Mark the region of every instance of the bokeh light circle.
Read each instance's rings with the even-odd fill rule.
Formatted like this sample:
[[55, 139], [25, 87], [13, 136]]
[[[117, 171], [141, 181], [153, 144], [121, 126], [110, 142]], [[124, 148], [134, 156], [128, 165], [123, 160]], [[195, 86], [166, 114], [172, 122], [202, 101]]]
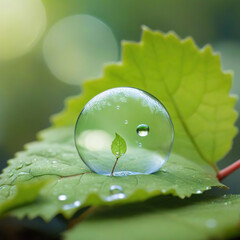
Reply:
[[57, 22], [49, 31], [44, 41], [43, 52], [46, 62], [51, 71], [58, 79], [71, 84], [81, 84], [86, 79], [97, 77], [101, 74], [103, 66], [105, 63], [118, 60], [118, 45], [112, 32], [105, 24], [94, 17], [87, 15], [75, 15], [63, 19]]
[[44, 6], [40, 0], [0, 0], [0, 60], [5, 60], [15, 58], [20, 56], [28, 52], [37, 42], [40, 38], [46, 26], [46, 14]]

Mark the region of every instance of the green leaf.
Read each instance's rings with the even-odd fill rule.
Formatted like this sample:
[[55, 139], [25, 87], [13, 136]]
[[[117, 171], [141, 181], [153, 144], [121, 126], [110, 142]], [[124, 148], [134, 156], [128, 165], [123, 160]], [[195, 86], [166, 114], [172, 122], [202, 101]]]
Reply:
[[118, 158], [119, 158], [125, 154], [127, 149], [126, 143], [125, 141], [119, 134], [115, 133], [116, 136], [111, 145], [111, 149], [113, 154]]
[[141, 43], [129, 42], [123, 42], [122, 63], [109, 65], [105, 69], [103, 77], [93, 81], [89, 81], [84, 84], [84, 90], [83, 95], [68, 99], [66, 110], [53, 118], [55, 126], [60, 126], [73, 125], [79, 113], [85, 104], [94, 96], [107, 89], [124, 86], [138, 88], [147, 91], [159, 99], [165, 106], [170, 114], [174, 125], [175, 133], [175, 139], [173, 149], [174, 152], [193, 161], [204, 165], [208, 164], [216, 168], [215, 163], [225, 155], [231, 149], [233, 137], [237, 134], [237, 130], [234, 124], [237, 118], [237, 112], [233, 110], [237, 98], [229, 95], [231, 85], [232, 73], [224, 73], [221, 69], [220, 59], [219, 55], [213, 53], [210, 46], [205, 46], [203, 49], [199, 50], [191, 38], [180, 40], [176, 34], [172, 32], [165, 34], [158, 31], [152, 31], [143, 26], [143, 34]]
[[[14, 194], [11, 193], [8, 197], [6, 197], [4, 201], [0, 201], [0, 214], [2, 214], [7, 210], [15, 208], [24, 204], [29, 204], [35, 201], [38, 195], [43, 186], [47, 184], [47, 182], [45, 181], [41, 181], [37, 180], [39, 181], [32, 181], [30, 184], [29, 182], [25, 183], [20, 183], [16, 184], [15, 188], [10, 191], [14, 191]], [[0, 187], [4, 190], [7, 186]], [[8, 196], [9, 192], [8, 191], [4, 191]]]
[[239, 217], [240, 195], [233, 195], [220, 198], [212, 198], [208, 196], [181, 200], [170, 197], [155, 198], [144, 203], [128, 205], [123, 207], [107, 208], [98, 211], [73, 228], [65, 233], [65, 240], [74, 240], [79, 238], [91, 240], [95, 239], [102, 240], [108, 240], [113, 239], [118, 240], [147, 239], [152, 240], [159, 239], [170, 240], [175, 239], [184, 240], [188, 239], [195, 240], [224, 239], [240, 235], [239, 226]]
[[[52, 183], [43, 187], [38, 200], [30, 205], [22, 206], [10, 211], [17, 216], [26, 216], [32, 217], [41, 216], [47, 221], [60, 212], [69, 217], [80, 208], [89, 205], [106, 205], [141, 201], [160, 194], [171, 194], [184, 198], [208, 189], [212, 186], [223, 186], [218, 181], [212, 168], [216, 168], [215, 162], [225, 155], [231, 147], [232, 140], [238, 130], [233, 126], [238, 114], [232, 109], [237, 99], [229, 95], [231, 84], [231, 73], [222, 73], [218, 55], [213, 54], [211, 48], [208, 46], [201, 50], [196, 47], [192, 39], [188, 38], [182, 41], [173, 33], [164, 34], [144, 28], [142, 40], [140, 43], [123, 43], [123, 59], [121, 64], [114, 64], [106, 67], [102, 78], [84, 83], [84, 94], [68, 100], [66, 109], [60, 115], [53, 117], [55, 126], [39, 135], [41, 141], [27, 145], [26, 150], [17, 154], [16, 158], [9, 161], [9, 165], [0, 177], [0, 205], [14, 196], [17, 183], [54, 179]], [[162, 101], [168, 110], [174, 123], [175, 133], [175, 140], [172, 154], [164, 167], [165, 171], [161, 170], [155, 174], [112, 178], [95, 174], [90, 171], [80, 159], [75, 148], [73, 135], [75, 122], [80, 112], [86, 103], [97, 94], [107, 89], [122, 86], [140, 88], [152, 94]], [[113, 185], [120, 185], [124, 190], [124, 198], [111, 198], [109, 188]], [[67, 199], [63, 201], [58, 198], [62, 195], [66, 195]], [[203, 168], [197, 164], [201, 164]]]
[[[161, 194], [171, 194], [182, 198], [189, 197], [193, 194], [198, 194], [211, 188], [211, 186], [224, 186], [218, 182], [215, 176], [207, 172], [198, 165], [180, 156], [173, 154], [164, 166], [164, 168], [156, 173], [148, 175], [141, 175], [111, 178], [107, 176], [92, 173], [80, 159], [74, 145], [73, 132], [73, 127], [60, 127], [43, 131], [40, 136], [43, 141], [32, 143], [27, 145], [27, 151], [18, 153], [15, 159], [9, 161], [9, 166], [4, 170], [0, 180], [0, 206], [9, 200], [13, 198], [17, 187], [17, 184], [51, 180], [51, 182], [42, 188], [37, 200], [31, 204], [12, 209], [7, 208], [11, 215], [17, 216], [21, 218], [27, 215], [30, 219], [39, 216], [46, 220], [49, 220], [60, 212], [66, 217], [70, 217], [80, 208], [91, 205], [102, 205], [125, 204], [131, 202], [142, 201], [154, 196]], [[123, 189], [124, 197], [113, 197], [109, 187], [114, 185], [118, 185]], [[58, 200], [61, 195], [66, 195], [66, 200]], [[74, 203], [77, 203], [75, 207]]]

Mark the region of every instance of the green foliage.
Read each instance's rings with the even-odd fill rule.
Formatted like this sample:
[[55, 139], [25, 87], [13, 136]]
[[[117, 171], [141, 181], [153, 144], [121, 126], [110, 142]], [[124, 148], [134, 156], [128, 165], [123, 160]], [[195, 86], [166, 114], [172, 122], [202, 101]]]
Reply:
[[[9, 161], [9, 165], [1, 176], [0, 183], [0, 208], [4, 211], [5, 202], [7, 202], [11, 199], [16, 199], [15, 194], [18, 184], [23, 183], [36, 184], [36, 182], [51, 181], [48, 185], [43, 186], [38, 198], [35, 202], [13, 209], [7, 208], [11, 214], [22, 218], [26, 215], [30, 218], [41, 216], [44, 220], [49, 220], [60, 212], [69, 218], [80, 208], [91, 205], [97, 206], [102, 205], [124, 204], [132, 202], [142, 201], [151, 197], [161, 194], [171, 194], [180, 198], [189, 197], [193, 194], [198, 194], [211, 188], [211, 186], [223, 186], [213, 174], [207, 172], [195, 163], [175, 154], [171, 154], [170, 158], [164, 166], [164, 169], [153, 174], [121, 177], [116, 177], [112, 178], [107, 176], [92, 173], [80, 159], [74, 145], [73, 132], [73, 127], [60, 127], [44, 131], [40, 134], [41, 142], [32, 143], [27, 145], [27, 151], [19, 152], [15, 159]], [[125, 196], [121, 199], [111, 198], [110, 186], [117, 185], [122, 186]], [[58, 200], [60, 195], [64, 195], [68, 198], [63, 201]], [[72, 204], [77, 201], [81, 202], [76, 207]]]
[[133, 204], [122, 207], [108, 208], [101, 209], [97, 211], [83, 222], [65, 233], [65, 240], [78, 240], [80, 235], [82, 239], [95, 240], [108, 240], [112, 239], [119, 240], [123, 239], [127, 240], [140, 239], [159, 239], [170, 240], [175, 239], [184, 240], [189, 239], [193, 240], [216, 239], [224, 239], [240, 233], [239, 228], [239, 217], [240, 195], [232, 195], [219, 198], [214, 198], [210, 196], [200, 196], [189, 199], [181, 200], [170, 197], [155, 198], [144, 203]]
[[[10, 196], [6, 197], [5, 200], [1, 199], [0, 204], [0, 214], [2, 214], [8, 210], [15, 208], [24, 204], [29, 204], [35, 201], [39, 194], [39, 193], [43, 186], [47, 184], [47, 181], [41, 181], [37, 180], [39, 181], [35, 181], [24, 183], [18, 183], [14, 189], [10, 190], [15, 192], [13, 193], [15, 194], [11, 193]], [[5, 191], [6, 194], [9, 194], [9, 191]], [[2, 188], [7, 188], [7, 186], [2, 186]]]
[[[60, 212], [66, 217], [70, 217], [80, 208], [90, 206], [125, 204], [142, 201], [154, 196], [170, 194], [182, 198], [189, 197], [193, 194], [199, 194], [213, 186], [224, 186], [216, 179], [216, 162], [226, 154], [231, 147], [232, 141], [237, 131], [234, 125], [237, 115], [233, 109], [236, 99], [229, 95], [231, 84], [231, 74], [222, 72], [220, 67], [219, 56], [214, 54], [209, 46], [201, 50], [197, 48], [190, 37], [182, 41], [173, 33], [165, 34], [144, 29], [141, 43], [123, 43], [123, 64], [113, 64], [106, 67], [103, 78], [84, 83], [84, 94], [68, 100], [66, 109], [54, 118], [54, 126], [38, 135], [41, 140], [27, 145], [26, 150], [17, 154], [15, 159], [9, 161], [9, 165], [0, 176], [0, 203], [1, 211], [16, 216], [33, 218], [39, 216], [48, 221]], [[164, 103], [172, 118], [175, 130], [175, 140], [172, 154], [162, 170], [150, 175], [143, 175], [120, 177], [110, 177], [96, 174], [91, 172], [80, 159], [75, 148], [73, 135], [75, 122], [84, 105], [93, 97], [104, 90], [121, 86], [140, 88], [152, 94]], [[215, 215], [220, 224], [215, 229], [224, 232], [235, 227], [236, 204], [239, 204], [239, 197], [230, 197], [233, 204], [225, 207], [222, 200], [214, 200], [213, 204], [204, 201], [190, 200], [183, 200], [169, 197], [153, 200], [145, 204], [130, 205], [120, 209], [119, 213], [113, 209], [113, 214], [122, 214], [122, 218], [103, 218], [101, 214], [97, 215], [80, 225], [81, 235], [96, 240], [95, 232], [92, 228], [99, 229], [99, 239], [120, 238], [119, 230], [128, 240], [131, 231], [126, 229], [133, 229], [133, 237], [151, 236], [152, 231], [154, 240], [160, 235], [172, 237], [173, 232], [171, 226], [184, 240], [189, 232], [194, 240], [198, 234], [203, 239], [218, 236], [213, 228], [206, 230], [206, 221]], [[126, 145], [124, 140], [117, 134], [112, 146], [113, 155], [126, 152]], [[119, 185], [124, 190], [120, 197], [110, 191], [112, 185]], [[78, 239], [79, 231], [77, 227], [67, 234], [68, 239]], [[220, 214], [231, 213], [232, 218], [225, 217], [220, 220]], [[31, 195], [27, 196], [27, 192], [33, 189], [37, 186]], [[28, 187], [20, 187], [22, 183], [29, 183]], [[129, 212], [140, 212], [129, 216]], [[41, 182], [52, 181], [46, 185]], [[107, 209], [103, 214], [110, 214]], [[151, 221], [151, 225], [143, 225]], [[101, 224], [96, 221], [101, 218]], [[108, 229], [110, 235], [105, 234]]]
[[119, 134], [115, 133], [116, 136], [115, 137], [111, 145], [111, 147], [112, 153], [117, 157], [115, 158], [119, 158], [125, 154], [127, 149], [126, 143], [125, 141]]
[[69, 99], [65, 111], [54, 117], [54, 122], [56, 126], [73, 125], [79, 113], [85, 104], [94, 96], [107, 89], [124, 86], [138, 88], [146, 91], [154, 95], [165, 105], [169, 112], [173, 122], [175, 131], [175, 140], [173, 148], [173, 152], [193, 161], [203, 165], [209, 164], [215, 167], [215, 163], [225, 155], [230, 149], [232, 145], [232, 139], [236, 135], [237, 131], [234, 125], [238, 114], [233, 109], [236, 101], [235, 97], [229, 95], [229, 91], [231, 87], [232, 76], [231, 73], [222, 73], [219, 55], [214, 54], [209, 45], [200, 50], [196, 46], [191, 38], [187, 38], [181, 41], [174, 33], [169, 33], [165, 35], [158, 31], [154, 32], [144, 27], [142, 39], [141, 43], [129, 42], [123, 42], [122, 63], [109, 65], [105, 69], [103, 77], [93, 81], [89, 81], [84, 84], [84, 93], [80, 96]]

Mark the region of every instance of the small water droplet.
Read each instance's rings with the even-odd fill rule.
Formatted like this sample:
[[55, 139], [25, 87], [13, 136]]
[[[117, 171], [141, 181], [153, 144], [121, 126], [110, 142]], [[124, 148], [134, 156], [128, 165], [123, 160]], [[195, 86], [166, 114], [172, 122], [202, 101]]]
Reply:
[[228, 202], [224, 202], [224, 205], [228, 205]]
[[196, 193], [197, 194], [201, 194], [203, 192], [201, 190], [197, 190]]
[[162, 193], [166, 193], [166, 189], [162, 189]]
[[68, 210], [76, 208], [80, 206], [81, 204], [81, 202], [79, 201], [75, 201], [74, 203], [68, 204], [63, 205], [62, 208], [64, 210]]
[[110, 188], [110, 192], [112, 195], [106, 197], [107, 202], [108, 201], [112, 201], [126, 198], [126, 196], [123, 192], [123, 188], [121, 186], [117, 185], [112, 185]]
[[17, 174], [19, 175], [18, 176], [24, 175], [28, 175], [30, 173], [26, 172], [21, 172]]
[[23, 164], [21, 163], [15, 168], [18, 170], [22, 168], [23, 166]]
[[119, 104], [118, 106], [117, 104], [116, 109], [119, 110], [120, 108]]
[[141, 149], [142, 146], [142, 143], [138, 143], [138, 145]]
[[217, 221], [214, 219], [208, 219], [205, 223], [208, 228], [215, 228], [217, 225]]
[[119, 152], [116, 152], [116, 156], [119, 157], [120, 156]]
[[53, 159], [52, 164], [56, 164], [58, 162], [54, 160]]
[[60, 201], [65, 201], [67, 198], [67, 196], [65, 195], [59, 195], [58, 198]]
[[137, 126], [137, 130], [136, 130], [138, 135], [142, 137], [144, 137], [148, 135], [149, 133], [149, 126], [145, 124], [141, 124]]
[[168, 171], [165, 169], [161, 169], [162, 172], [165, 173]]
[[32, 161], [31, 160], [27, 160], [25, 163], [27, 167], [28, 166], [32, 164]]
[[128, 120], [125, 120], [124, 123], [125, 124], [127, 125], [128, 124]]
[[123, 192], [123, 188], [121, 186], [117, 185], [112, 185], [110, 188], [110, 193], [112, 194], [116, 194], [116, 192], [119, 193], [119, 192]]
[[206, 191], [207, 190], [211, 189], [211, 187], [206, 187]]

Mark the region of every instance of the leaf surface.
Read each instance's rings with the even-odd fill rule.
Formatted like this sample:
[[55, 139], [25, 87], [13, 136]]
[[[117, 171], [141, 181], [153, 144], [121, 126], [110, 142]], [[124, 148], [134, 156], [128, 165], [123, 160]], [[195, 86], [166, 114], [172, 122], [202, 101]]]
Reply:
[[[84, 94], [68, 100], [66, 109], [54, 118], [54, 127], [39, 134], [40, 141], [28, 144], [25, 151], [18, 153], [15, 159], [9, 161], [9, 165], [0, 177], [0, 205], [11, 199], [15, 198], [17, 183], [47, 180], [52, 179], [51, 183], [42, 188], [38, 200], [29, 205], [22, 206], [11, 210], [12, 214], [21, 217], [27, 215], [31, 217], [42, 216], [47, 221], [60, 212], [69, 217], [80, 208], [89, 205], [107, 205], [140, 201], [161, 194], [171, 194], [184, 198], [208, 189], [212, 186], [221, 186], [216, 177], [216, 172], [212, 171], [215, 167], [215, 162], [225, 155], [231, 146], [233, 138], [237, 131], [234, 125], [237, 115], [233, 109], [236, 99], [229, 95], [231, 84], [231, 74], [222, 72], [218, 55], [213, 54], [211, 48], [208, 46], [201, 50], [196, 47], [192, 39], [188, 38], [182, 41], [173, 33], [164, 34], [144, 28], [142, 40], [140, 43], [123, 43], [123, 50], [122, 63], [110, 65], [105, 68], [104, 76], [100, 79], [84, 83]], [[111, 178], [92, 173], [79, 158], [73, 140], [74, 125], [80, 112], [86, 103], [93, 97], [105, 89], [123, 86], [139, 88], [151, 93], [164, 103], [172, 118], [175, 130], [175, 140], [172, 154], [163, 169], [154, 174]], [[111, 197], [109, 190], [112, 185], [118, 185], [123, 188], [124, 194], [121, 198]]]
[[147, 239], [152, 240], [159, 239], [170, 240], [175, 239], [184, 240], [188, 239], [195, 240], [220, 239], [237, 236], [240, 234], [239, 223], [239, 217], [240, 195], [230, 195], [221, 198], [201, 197], [182, 200], [170, 197], [155, 198], [144, 203], [133, 204], [122, 207], [109, 208], [98, 210], [73, 228], [65, 233], [65, 240], [74, 240], [81, 236], [81, 238], [91, 240], [97, 239], [102, 240], [108, 240], [113, 239], [118, 240]]
[[129, 42], [123, 42], [122, 61], [120, 64], [113, 64], [106, 67], [102, 78], [84, 83], [84, 93], [80, 96], [70, 98], [67, 102], [66, 110], [53, 118], [55, 126], [74, 125], [78, 115], [86, 103], [93, 97], [103, 91], [111, 88], [120, 87], [134, 87], [147, 91], [159, 99], [165, 106], [170, 114], [174, 125], [175, 133], [175, 141], [172, 151], [193, 161], [204, 165], [208, 164], [216, 168], [215, 163], [223, 157], [231, 148], [233, 138], [236, 134], [237, 130], [234, 124], [237, 118], [237, 113], [233, 108], [237, 98], [229, 95], [232, 79], [231, 73], [224, 73], [221, 69], [220, 56], [214, 53], [209, 45], [200, 50], [196, 46], [191, 38], [180, 40], [175, 33], [164, 34], [158, 31], [152, 31], [144, 26], [141, 43]]
[[[43, 131], [41, 134], [42, 141], [33, 143], [27, 145], [28, 150], [23, 152], [18, 153], [16, 159], [10, 160], [9, 165], [1, 176], [0, 183], [0, 206], [4, 207], [5, 202], [13, 198], [19, 183], [34, 183], [38, 181], [51, 181], [51, 183], [43, 187], [36, 202], [13, 209], [10, 214], [20, 217], [28, 216], [32, 218], [39, 216], [48, 221], [57, 214], [62, 212], [66, 217], [70, 217], [80, 208], [91, 205], [102, 205], [125, 204], [131, 202], [138, 202], [160, 194], [171, 194], [182, 198], [191, 196], [193, 194], [199, 194], [213, 186], [223, 186], [216, 178], [215, 176], [207, 172], [195, 163], [173, 153], [162, 170], [150, 175], [142, 175], [119, 177], [111, 177], [92, 173], [80, 159], [73, 142], [73, 127], [61, 127]], [[114, 185], [119, 185], [123, 190], [125, 195], [117, 196], [112, 196], [110, 189]]]

